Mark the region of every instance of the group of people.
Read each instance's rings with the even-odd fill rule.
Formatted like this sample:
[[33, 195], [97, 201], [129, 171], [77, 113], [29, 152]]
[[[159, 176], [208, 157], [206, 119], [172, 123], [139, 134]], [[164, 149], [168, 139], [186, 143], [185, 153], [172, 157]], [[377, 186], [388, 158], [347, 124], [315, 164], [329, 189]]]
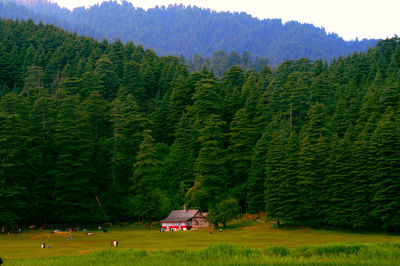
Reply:
[[[214, 233], [213, 232], [213, 229], [210, 229], [210, 234]], [[222, 232], [222, 228], [220, 228], [219, 231]]]
[[118, 247], [119, 242], [117, 241], [119, 240], [113, 240], [115, 241], [110, 241], [111, 245], [111, 246]]
[[108, 231], [105, 227], [99, 226], [98, 225], [98, 229], [103, 231], [104, 233], [108, 233]]
[[[1, 234], [5, 234], [7, 232], [8, 235], [10, 235], [10, 233], [11, 233], [9, 229], [3, 226], [1, 230]], [[12, 230], [13, 232], [13, 233], [17, 234], [17, 233], [21, 234], [22, 233], [22, 229], [20, 228], [19, 227], [16, 231]]]
[[[41, 248], [46, 248], [46, 243], [42, 243]], [[50, 244], [49, 246], [48, 244], [48, 248], [51, 248]]]

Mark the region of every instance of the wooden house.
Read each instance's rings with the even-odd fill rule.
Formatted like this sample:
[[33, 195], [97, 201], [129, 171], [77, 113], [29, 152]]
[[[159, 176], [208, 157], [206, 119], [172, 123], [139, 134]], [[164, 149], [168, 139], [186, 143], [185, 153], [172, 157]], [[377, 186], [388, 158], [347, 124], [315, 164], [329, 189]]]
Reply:
[[175, 230], [173, 231], [181, 230], [185, 230], [205, 228], [211, 226], [206, 217], [207, 213], [202, 213], [198, 210], [189, 210], [183, 209], [185, 210], [173, 210], [165, 219], [161, 221], [161, 225], [163, 229], [168, 230]]

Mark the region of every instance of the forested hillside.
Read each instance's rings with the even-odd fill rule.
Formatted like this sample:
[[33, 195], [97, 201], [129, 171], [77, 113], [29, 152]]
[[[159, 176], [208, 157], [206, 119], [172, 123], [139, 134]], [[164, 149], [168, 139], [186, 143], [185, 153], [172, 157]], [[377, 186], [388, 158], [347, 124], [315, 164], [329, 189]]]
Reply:
[[132, 44], [99, 42], [89, 38], [66, 33], [52, 26], [36, 25], [32, 22], [0, 20], [0, 224], [35, 223], [87, 224], [108, 221], [149, 221], [163, 218], [172, 209], [180, 209], [185, 202], [190, 207], [208, 211], [215, 218], [224, 206], [239, 206], [241, 213], [263, 211], [287, 224], [331, 227], [358, 230], [377, 230], [400, 231], [400, 72], [400, 38], [381, 41], [367, 52], [333, 60], [331, 64], [305, 59], [283, 62], [275, 71], [267, 67], [260, 71], [245, 71], [234, 65], [219, 79], [206, 70], [190, 73], [177, 57], [158, 57], [154, 52]]
[[[69, 30], [75, 31], [80, 35], [86, 35], [97, 38], [100, 42], [104, 36], [110, 40], [120, 39], [123, 43], [130, 41], [136, 44], [141, 44], [146, 48], [153, 49], [158, 55], [182, 55], [189, 59], [198, 56], [210, 58], [215, 51], [222, 50], [226, 53], [234, 51], [240, 54], [247, 51], [254, 57], [268, 58], [271, 64], [276, 66], [284, 60], [306, 58], [313, 60], [320, 59], [329, 61], [335, 57], [348, 55], [356, 51], [365, 51], [376, 44], [376, 40], [345, 41], [336, 34], [327, 34], [324, 29], [316, 27], [310, 24], [303, 24], [293, 21], [283, 24], [280, 19], [272, 19], [260, 20], [245, 13], [216, 12], [206, 9], [195, 7], [174, 6], [153, 8], [146, 11], [140, 8], [136, 8], [130, 3], [123, 0], [121, 4], [113, 1], [93, 6], [89, 9], [77, 8], [72, 11], [60, 8], [55, 4], [51, 4], [44, 0], [32, 0], [28, 10], [16, 10], [13, 6], [3, 5], [2, 16], [6, 18], [32, 18], [37, 23], [41, 20]], [[18, 0], [2, 0], [6, 2], [13, 1], [19, 3], [28, 1]]]
[[[23, 0], [0, 0], [0, 18], [16, 19], [23, 20], [27, 20], [32, 19], [34, 22], [39, 23], [50, 24], [55, 25], [63, 29], [71, 32], [75, 32], [82, 36], [89, 36], [101, 41], [101, 40], [105, 38], [106, 36], [98, 30], [82, 23], [70, 21], [62, 16], [57, 16], [57, 14], [53, 14], [51, 10], [59, 10], [59, 12], [69, 12], [65, 9], [62, 9], [56, 4], [48, 2], [45, 0], [39, 0], [37, 1], [29, 7], [24, 4]], [[34, 0], [28, 0], [32, 2]]]

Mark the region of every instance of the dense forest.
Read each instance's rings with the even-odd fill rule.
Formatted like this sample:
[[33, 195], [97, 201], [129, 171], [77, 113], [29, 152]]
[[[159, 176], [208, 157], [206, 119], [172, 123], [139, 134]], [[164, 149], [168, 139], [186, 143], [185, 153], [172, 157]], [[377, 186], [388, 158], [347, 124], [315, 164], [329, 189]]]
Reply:
[[44, 0], [29, 0], [33, 4], [27, 4], [27, 1], [21, 0], [0, 0], [0, 17], [2, 18], [25, 20], [32, 19], [34, 22], [39, 23], [50, 24], [55, 25], [63, 29], [71, 32], [75, 32], [82, 36], [90, 36], [98, 40], [106, 38], [105, 34], [89, 26], [79, 22], [75, 22], [68, 20], [62, 16], [58, 16], [54, 14], [52, 14], [51, 10], [60, 10], [60, 12], [66, 12], [66, 9], [61, 9], [57, 4]]
[[335, 57], [349, 55], [355, 51], [361, 52], [376, 44], [376, 40], [365, 40], [345, 41], [334, 33], [327, 34], [325, 30], [309, 24], [304, 24], [293, 21], [284, 23], [279, 19], [270, 19], [260, 20], [244, 13], [217, 12], [192, 6], [173, 5], [166, 7], [155, 7], [146, 11], [140, 8], [135, 8], [131, 3], [124, 1], [120, 3], [112, 1], [93, 6], [87, 9], [83, 8], [77, 8], [72, 11], [58, 7], [57, 5], [46, 0], [0, 0], [4, 3], [0, 7], [0, 14], [3, 18], [20, 19], [32, 19], [36, 22], [50, 23], [62, 28], [79, 34], [93, 37], [100, 41], [105, 38], [113, 41], [119, 39], [124, 43], [131, 41], [136, 44], [141, 44], [146, 48], [152, 49], [159, 55], [166, 55], [183, 56], [189, 59], [199, 57], [211, 58], [214, 52], [221, 50], [228, 54], [232, 51], [242, 54], [247, 51], [253, 57], [268, 58], [271, 65], [276, 66], [283, 61], [304, 58], [315, 60], [320, 59], [330, 61]]
[[216, 217], [227, 206], [241, 213], [265, 211], [272, 218], [278, 218], [286, 224], [330, 227], [357, 230], [375, 230], [400, 231], [400, 38], [383, 40], [366, 52], [335, 59], [329, 65], [320, 60], [301, 59], [285, 61], [276, 70], [266, 67], [260, 71], [245, 71], [234, 65], [219, 78], [205, 69], [191, 73], [178, 57], [159, 57], [152, 51], [130, 43], [98, 41], [65, 32], [52, 26], [26, 21], [0, 20], [0, 224], [87, 224], [108, 221], [149, 221], [163, 218], [172, 209], [180, 209], [184, 203], [191, 207], [210, 212], [211, 217]]

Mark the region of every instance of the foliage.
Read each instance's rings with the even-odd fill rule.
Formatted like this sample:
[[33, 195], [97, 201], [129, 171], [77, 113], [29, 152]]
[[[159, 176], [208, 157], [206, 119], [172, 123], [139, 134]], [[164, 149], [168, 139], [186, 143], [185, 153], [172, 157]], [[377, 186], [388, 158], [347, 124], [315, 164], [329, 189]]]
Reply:
[[223, 200], [215, 205], [215, 207], [211, 208], [207, 218], [212, 223], [218, 228], [221, 223], [225, 228], [228, 221], [229, 222], [231, 219], [236, 217], [239, 213], [239, 204], [237, 199], [230, 198], [228, 199]]
[[[152, 51], [130, 43], [98, 41], [68, 33], [51, 26], [25, 21], [0, 20], [0, 225], [23, 224], [87, 224], [126, 221], [150, 221], [162, 219], [173, 208], [179, 208], [184, 204], [205, 211], [217, 210], [215, 216], [228, 211], [239, 213], [267, 211], [268, 218], [278, 219], [284, 224], [364, 230], [400, 231], [399, 160], [400, 105], [399, 38], [383, 40], [368, 52], [335, 59], [328, 65], [319, 60], [302, 59], [285, 61], [275, 69], [266, 67], [259, 71], [245, 71], [238, 65], [231, 67], [219, 78], [205, 68], [191, 74], [180, 58], [170, 56], [159, 57]], [[217, 223], [226, 223], [227, 219], [219, 217]], [[107, 2], [97, 9], [115, 5]]]
[[214, 70], [219, 76], [232, 65], [239, 65], [246, 70], [252, 68], [259, 70], [268, 63], [275, 66], [286, 60], [304, 58], [330, 60], [336, 57], [348, 55], [356, 51], [365, 51], [371, 46], [376, 45], [376, 40], [363, 40], [345, 41], [334, 33], [326, 33], [325, 29], [293, 21], [283, 23], [281, 19], [265, 19], [261, 20], [244, 13], [216, 12], [195, 6], [171, 5], [167, 7], [159, 6], [147, 10], [136, 8], [128, 1], [107, 1], [89, 8], [80, 7], [70, 11], [46, 0], [40, 0], [28, 5], [23, 0], [17, 0], [13, 2], [4, 1], [6, 5], [0, 6], [0, 15], [5, 18], [32, 19], [36, 22], [49, 23], [81, 35], [90, 36], [99, 40], [106, 38], [112, 40], [119, 39], [124, 43], [130, 41], [155, 50], [158, 54], [165, 55], [185, 56], [197, 72], [206, 66]]

